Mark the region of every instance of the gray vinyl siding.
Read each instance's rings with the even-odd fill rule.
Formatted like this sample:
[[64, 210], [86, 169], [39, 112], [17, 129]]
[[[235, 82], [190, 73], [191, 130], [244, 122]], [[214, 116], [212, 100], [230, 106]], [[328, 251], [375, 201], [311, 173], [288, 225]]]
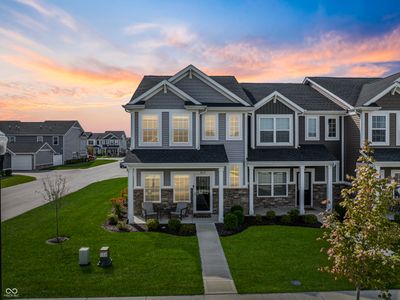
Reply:
[[356, 115], [346, 116], [344, 120], [345, 126], [344, 146], [345, 149], [344, 153], [345, 161], [345, 174], [354, 176], [355, 174], [356, 162], [358, 158], [359, 154], [360, 142], [360, 119], [359, 115], [354, 114]]
[[383, 109], [381, 110], [400, 110], [400, 95], [396, 93], [397, 94], [392, 95], [391, 93], [388, 93], [376, 102], [377, 105]]
[[63, 158], [64, 162], [67, 160], [74, 159], [72, 158], [77, 158], [86, 151], [86, 147], [82, 140], [81, 136], [82, 132], [81, 128], [77, 127], [73, 127], [64, 137], [64, 145]]
[[[43, 142], [47, 142], [57, 153], [62, 154], [64, 141], [63, 142], [63, 137], [62, 135], [58, 136], [59, 138], [59, 144], [57, 145], [53, 145], [53, 135], [44, 135], [43, 138]], [[38, 135], [16, 135], [16, 143], [37, 143], [37, 139]]]
[[232, 101], [205, 83], [195, 76], [190, 77], [186, 76], [176, 83], [175, 85], [180, 89], [195, 99], [202, 103], [232, 103]]
[[[378, 148], [397, 147], [396, 143], [397, 135], [396, 137], [397, 126], [397, 117], [396, 112], [390, 112], [389, 115], [389, 146], [373, 146], [374, 148]], [[365, 135], [365, 139], [369, 139], [369, 125], [370, 127], [369, 120], [369, 114], [365, 112]]]
[[148, 109], [183, 109], [184, 107], [184, 100], [179, 97], [168, 89], [166, 93], [165, 94], [163, 89], [161, 89], [161, 91], [157, 93], [157, 94], [153, 96], [145, 102], [145, 108]]
[[[315, 173], [315, 181], [325, 181], [325, 170], [326, 170], [324, 166], [317, 166], [319, 167], [314, 167]], [[333, 178], [335, 178], [334, 176]]]
[[295, 116], [295, 112], [292, 110], [287, 106], [281, 102], [277, 100], [274, 104], [274, 101], [270, 101], [255, 111], [255, 132], [254, 136], [255, 140], [255, 148], [263, 149], [272, 148], [277, 148], [277, 146], [257, 146], [257, 136], [258, 132], [257, 115], [262, 114], [272, 114], [270, 115], [279, 114], [288, 114], [292, 115], [292, 119], [293, 123], [292, 125], [293, 145], [291, 146], [279, 146], [279, 148], [294, 148], [295, 146], [295, 135], [296, 127], [295, 129], [296, 123]]
[[38, 152], [37, 152], [35, 156], [35, 163], [36, 167], [39, 167], [45, 165], [53, 165], [53, 152], [50, 150], [42, 150]]

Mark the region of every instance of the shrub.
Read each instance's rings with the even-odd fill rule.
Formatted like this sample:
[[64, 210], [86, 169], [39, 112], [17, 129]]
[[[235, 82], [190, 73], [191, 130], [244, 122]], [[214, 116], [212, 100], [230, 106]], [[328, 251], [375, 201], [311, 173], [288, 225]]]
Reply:
[[12, 174], [12, 169], [8, 169], [1, 171], [1, 175], [5, 177], [7, 176], [11, 176]]
[[343, 221], [346, 213], [346, 209], [338, 203], [336, 205], [335, 203], [334, 209], [335, 211], [338, 215], [339, 220], [342, 221]]
[[232, 213], [229, 213], [225, 215], [224, 220], [224, 228], [228, 230], [233, 230], [237, 229], [238, 225], [238, 219], [236, 215]]
[[128, 188], [127, 187], [123, 189], [120, 194], [121, 198], [123, 198], [127, 199], [128, 195]]
[[116, 225], [118, 222], [118, 216], [116, 214], [112, 213], [108, 215], [107, 219], [109, 224], [112, 225]]
[[154, 219], [150, 219], [148, 220], [147, 220], [146, 224], [148, 228], [148, 231], [154, 231], [158, 230], [159, 226], [159, 224], [158, 220]]
[[238, 222], [239, 227], [240, 225], [244, 224], [244, 215], [242, 211], [241, 210], [237, 210], [232, 213], [235, 215], [236, 215]]
[[293, 209], [289, 211], [288, 214], [290, 217], [292, 222], [296, 222], [299, 218], [300, 213], [298, 209]]
[[180, 234], [185, 235], [194, 235], [196, 232], [195, 225], [193, 224], [182, 224], [180, 227], [180, 231], [179, 229]]
[[168, 222], [168, 226], [169, 230], [173, 231], [174, 232], [179, 232], [181, 226], [181, 222], [180, 219], [176, 219], [176, 218], [174, 219], [170, 219]]
[[273, 211], [271, 210], [266, 212], [266, 216], [267, 220], [271, 221], [275, 220], [276, 216], [276, 213]]
[[283, 215], [281, 218], [281, 223], [284, 224], [291, 224], [292, 222], [291, 216], [288, 214], [287, 215]]
[[262, 224], [262, 216], [260, 214], [256, 214], [255, 219], [255, 224]]
[[304, 222], [307, 224], [314, 225], [318, 223], [318, 219], [317, 216], [316, 216], [312, 214], [308, 214], [304, 216]]
[[244, 210], [242, 206], [240, 205], [233, 205], [231, 208], [231, 213], [235, 213], [234, 212], [239, 210], [240, 211], [243, 213]]
[[121, 221], [120, 220], [117, 224], [117, 227], [119, 231], [127, 231], [127, 227], [125, 222]]
[[399, 213], [395, 213], [397, 214], [394, 214], [394, 221], [400, 224], [400, 214]]
[[114, 213], [119, 217], [120, 217], [123, 211], [123, 208], [121, 203], [117, 202], [116, 203], [115, 202], [113, 206], [114, 208]]

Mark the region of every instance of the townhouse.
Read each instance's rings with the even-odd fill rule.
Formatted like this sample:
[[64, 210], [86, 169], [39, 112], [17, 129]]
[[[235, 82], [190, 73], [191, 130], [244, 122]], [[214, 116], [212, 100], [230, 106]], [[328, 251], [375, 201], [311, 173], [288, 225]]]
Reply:
[[395, 167], [400, 169], [400, 143], [399, 128], [400, 102], [399, 73], [385, 78], [343, 78], [309, 77], [302, 83], [239, 83], [234, 76], [209, 76], [194, 66], [190, 65], [172, 76], [145, 76], [124, 109], [131, 115], [131, 143], [125, 159], [128, 173], [128, 216], [131, 223], [136, 215], [141, 215], [142, 202], [150, 202], [162, 210], [172, 209], [177, 203], [186, 202], [191, 214], [207, 217], [217, 213], [219, 222], [232, 205], [241, 204], [249, 215], [277, 207], [298, 208], [303, 215], [306, 209], [330, 209], [346, 181], [346, 174], [354, 174], [359, 148], [365, 138], [370, 140], [376, 148], [377, 166], [386, 175], [397, 175]]
[[126, 135], [124, 131], [119, 131], [113, 130], [115, 131], [105, 131], [104, 133], [100, 133], [86, 132], [87, 140], [87, 146], [89, 154], [98, 155], [117, 156], [121, 156], [125, 155], [127, 148], [127, 140]]

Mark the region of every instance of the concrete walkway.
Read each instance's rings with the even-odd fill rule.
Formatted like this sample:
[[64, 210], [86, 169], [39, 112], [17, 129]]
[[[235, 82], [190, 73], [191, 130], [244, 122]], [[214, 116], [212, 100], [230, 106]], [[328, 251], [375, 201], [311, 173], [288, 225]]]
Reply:
[[237, 293], [222, 247], [215, 225], [212, 223], [196, 224], [197, 236], [199, 245], [201, 260], [203, 280], [205, 294], [235, 294]]

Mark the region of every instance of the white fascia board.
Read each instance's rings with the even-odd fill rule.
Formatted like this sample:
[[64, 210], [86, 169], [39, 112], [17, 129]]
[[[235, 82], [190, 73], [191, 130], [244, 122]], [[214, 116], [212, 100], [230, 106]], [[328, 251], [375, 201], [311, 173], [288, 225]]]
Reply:
[[276, 99], [279, 101], [284, 102], [291, 108], [301, 113], [303, 113], [306, 111], [301, 107], [299, 106], [295, 103], [287, 98], [277, 91], [275, 91], [259, 101], [255, 104], [254, 109], [255, 110], [266, 104], [271, 101], [271, 100]]
[[184, 75], [188, 72], [193, 72], [192, 74], [200, 79], [204, 82], [212, 87], [225, 96], [229, 96], [227, 97], [234, 102], [238, 102], [244, 105], [245, 106], [249, 106], [251, 105], [218, 83], [206, 74], [194, 66], [190, 65], [180, 71], [170, 78], [168, 80], [169, 82], [174, 83], [178, 82], [180, 80], [185, 77]]
[[382, 167], [400, 167], [400, 162], [392, 161], [376, 161], [373, 163], [377, 166]]
[[349, 114], [345, 111], [312, 111], [308, 110], [304, 112], [304, 115], [346, 115]]
[[334, 161], [249, 161], [246, 163], [250, 166], [257, 167], [270, 167], [268, 166], [275, 167], [287, 167], [304, 165], [305, 166], [322, 166], [333, 165], [337, 163], [339, 163], [340, 162], [336, 160]]
[[52, 152], [53, 151], [55, 154], [56, 152], [47, 142], [43, 144], [35, 153], [35, 154], [42, 150], [43, 147], [48, 146]]
[[[320, 85], [313, 81], [307, 77], [303, 80], [303, 84], [305, 84], [308, 82], [317, 87], [319, 87], [316, 89], [319, 89], [331, 97], [333, 99], [329, 99], [332, 101], [342, 107], [344, 106], [344, 108], [349, 109], [353, 109], [353, 106], [352, 106], [342, 99], [336, 95]], [[312, 85], [311, 87], [313, 87]]]
[[377, 101], [385, 95], [394, 89], [400, 88], [400, 84], [398, 82], [394, 82], [393, 84], [375, 96], [365, 103], [364, 105], [367, 106]]
[[125, 163], [128, 169], [129, 168], [151, 169], [153, 168], [162, 169], [174, 168], [177, 169], [194, 169], [215, 168], [224, 167], [229, 163], [161, 163], [163, 164], [157, 163]]
[[223, 113], [231, 111], [248, 112], [250, 112], [254, 110], [254, 108], [252, 107], [207, 107], [207, 111], [217, 111]]

